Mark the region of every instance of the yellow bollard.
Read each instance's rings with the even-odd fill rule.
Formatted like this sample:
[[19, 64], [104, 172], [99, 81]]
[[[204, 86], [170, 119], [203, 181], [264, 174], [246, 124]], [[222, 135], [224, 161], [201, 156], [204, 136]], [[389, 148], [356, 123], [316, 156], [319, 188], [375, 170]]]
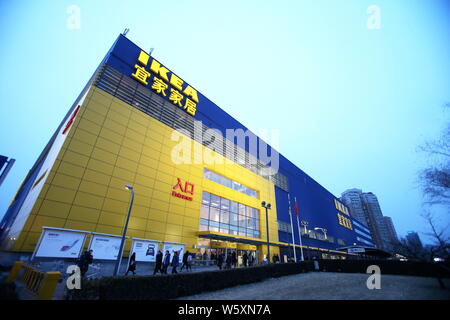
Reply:
[[50, 300], [52, 299], [57, 285], [59, 280], [61, 277], [61, 273], [59, 272], [47, 272], [44, 279], [42, 280], [42, 284], [39, 290], [37, 297], [40, 300]]
[[6, 283], [10, 283], [15, 281], [17, 278], [18, 274], [24, 263], [21, 261], [16, 261], [11, 269], [11, 270], [6, 281]]

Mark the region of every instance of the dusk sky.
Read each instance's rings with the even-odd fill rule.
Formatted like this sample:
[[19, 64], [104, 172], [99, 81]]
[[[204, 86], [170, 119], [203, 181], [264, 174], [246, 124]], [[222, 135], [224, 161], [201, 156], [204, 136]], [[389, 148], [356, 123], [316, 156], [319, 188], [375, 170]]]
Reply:
[[[274, 129], [279, 131], [279, 151], [336, 196], [350, 187], [377, 194], [384, 215], [391, 217], [400, 236], [411, 230], [418, 231], [422, 239], [429, 230], [420, 214], [424, 211], [422, 194], [418, 184], [418, 172], [434, 161], [416, 149], [427, 140], [437, 138], [450, 118], [450, 110], [446, 112], [442, 106], [450, 101], [450, 6], [448, 1], [387, 0], [297, 1], [206, 1], [201, 0], [171, 1], [0, 1], [1, 48], [0, 55], [0, 95], [2, 102], [0, 110], [0, 154], [16, 159], [16, 163], [0, 189], [0, 219], [5, 212], [20, 184], [74, 101], [118, 35], [126, 28], [131, 28], [127, 37], [143, 49], [155, 48], [152, 55], [222, 108], [252, 130]], [[450, 222], [448, 208], [435, 208], [436, 221], [443, 227]], [[79, 21], [73, 14], [79, 10]]]

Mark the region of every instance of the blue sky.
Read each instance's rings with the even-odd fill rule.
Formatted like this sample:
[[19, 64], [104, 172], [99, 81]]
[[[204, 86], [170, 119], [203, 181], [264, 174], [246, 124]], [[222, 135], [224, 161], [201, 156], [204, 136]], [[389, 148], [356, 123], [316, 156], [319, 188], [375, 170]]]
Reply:
[[[0, 153], [18, 160], [0, 190], [0, 218], [5, 211], [21, 182], [69, 108], [117, 36], [127, 27], [131, 29], [127, 37], [144, 49], [155, 48], [153, 55], [250, 129], [257, 130], [263, 128], [280, 130], [279, 151], [338, 197], [345, 189], [354, 187], [373, 192], [378, 196], [384, 215], [392, 217], [398, 233], [402, 236], [409, 230], [428, 231], [420, 214], [423, 210], [421, 194], [417, 184], [417, 172], [431, 162], [426, 155], [417, 152], [417, 146], [427, 140], [438, 136], [449, 116], [441, 108], [450, 98], [450, 7], [446, 1], [389, 0], [295, 1], [205, 1], [198, 0], [171, 1], [0, 1], [0, 25], [1, 29], [0, 72]], [[80, 8], [80, 29], [69, 29], [67, 23], [70, 16], [66, 11], [71, 4]], [[380, 29], [369, 29], [367, 8], [373, 4], [380, 10]], [[442, 225], [449, 223], [448, 209], [435, 210], [437, 221]]]

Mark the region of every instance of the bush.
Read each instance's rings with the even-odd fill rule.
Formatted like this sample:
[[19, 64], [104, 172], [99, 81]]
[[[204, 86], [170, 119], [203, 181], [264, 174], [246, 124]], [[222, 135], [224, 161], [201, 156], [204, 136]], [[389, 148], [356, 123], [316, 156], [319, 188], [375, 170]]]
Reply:
[[80, 290], [69, 290], [66, 299], [73, 300], [158, 300], [169, 299], [196, 294], [207, 291], [219, 290], [229, 287], [256, 282], [272, 277], [277, 277], [311, 271], [313, 270], [313, 266], [311, 262], [299, 262], [301, 263], [275, 264], [257, 266], [253, 267], [191, 273], [174, 274], [151, 276], [115, 277], [106, 277], [98, 279], [86, 280], [82, 281]]
[[15, 289], [16, 289], [16, 285], [13, 283], [1, 283], [0, 286], [0, 300], [18, 300], [18, 296]]

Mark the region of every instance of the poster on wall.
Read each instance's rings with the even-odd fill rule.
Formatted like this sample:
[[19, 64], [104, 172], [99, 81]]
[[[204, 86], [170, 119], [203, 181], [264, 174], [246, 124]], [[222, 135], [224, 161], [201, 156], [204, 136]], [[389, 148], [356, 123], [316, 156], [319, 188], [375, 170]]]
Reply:
[[93, 251], [93, 258], [103, 260], [115, 260], [117, 259], [121, 241], [121, 237], [116, 237], [104, 235], [93, 235], [91, 241], [89, 249]]
[[136, 253], [136, 261], [145, 262], [155, 262], [156, 258], [156, 255], [159, 249], [159, 242], [155, 241], [135, 239], [133, 239], [132, 250], [132, 252]]
[[165, 243], [163, 246], [163, 257], [165, 254], [166, 250], [169, 251], [170, 255], [170, 261], [172, 261], [173, 255], [176, 250], [179, 254], [179, 259], [180, 263], [182, 263], [182, 259], [184, 252], [184, 244], [179, 244]]
[[82, 249], [85, 239], [87, 233], [71, 231], [66, 231], [55, 229], [44, 229], [40, 241], [36, 250], [34, 257], [78, 258]]

